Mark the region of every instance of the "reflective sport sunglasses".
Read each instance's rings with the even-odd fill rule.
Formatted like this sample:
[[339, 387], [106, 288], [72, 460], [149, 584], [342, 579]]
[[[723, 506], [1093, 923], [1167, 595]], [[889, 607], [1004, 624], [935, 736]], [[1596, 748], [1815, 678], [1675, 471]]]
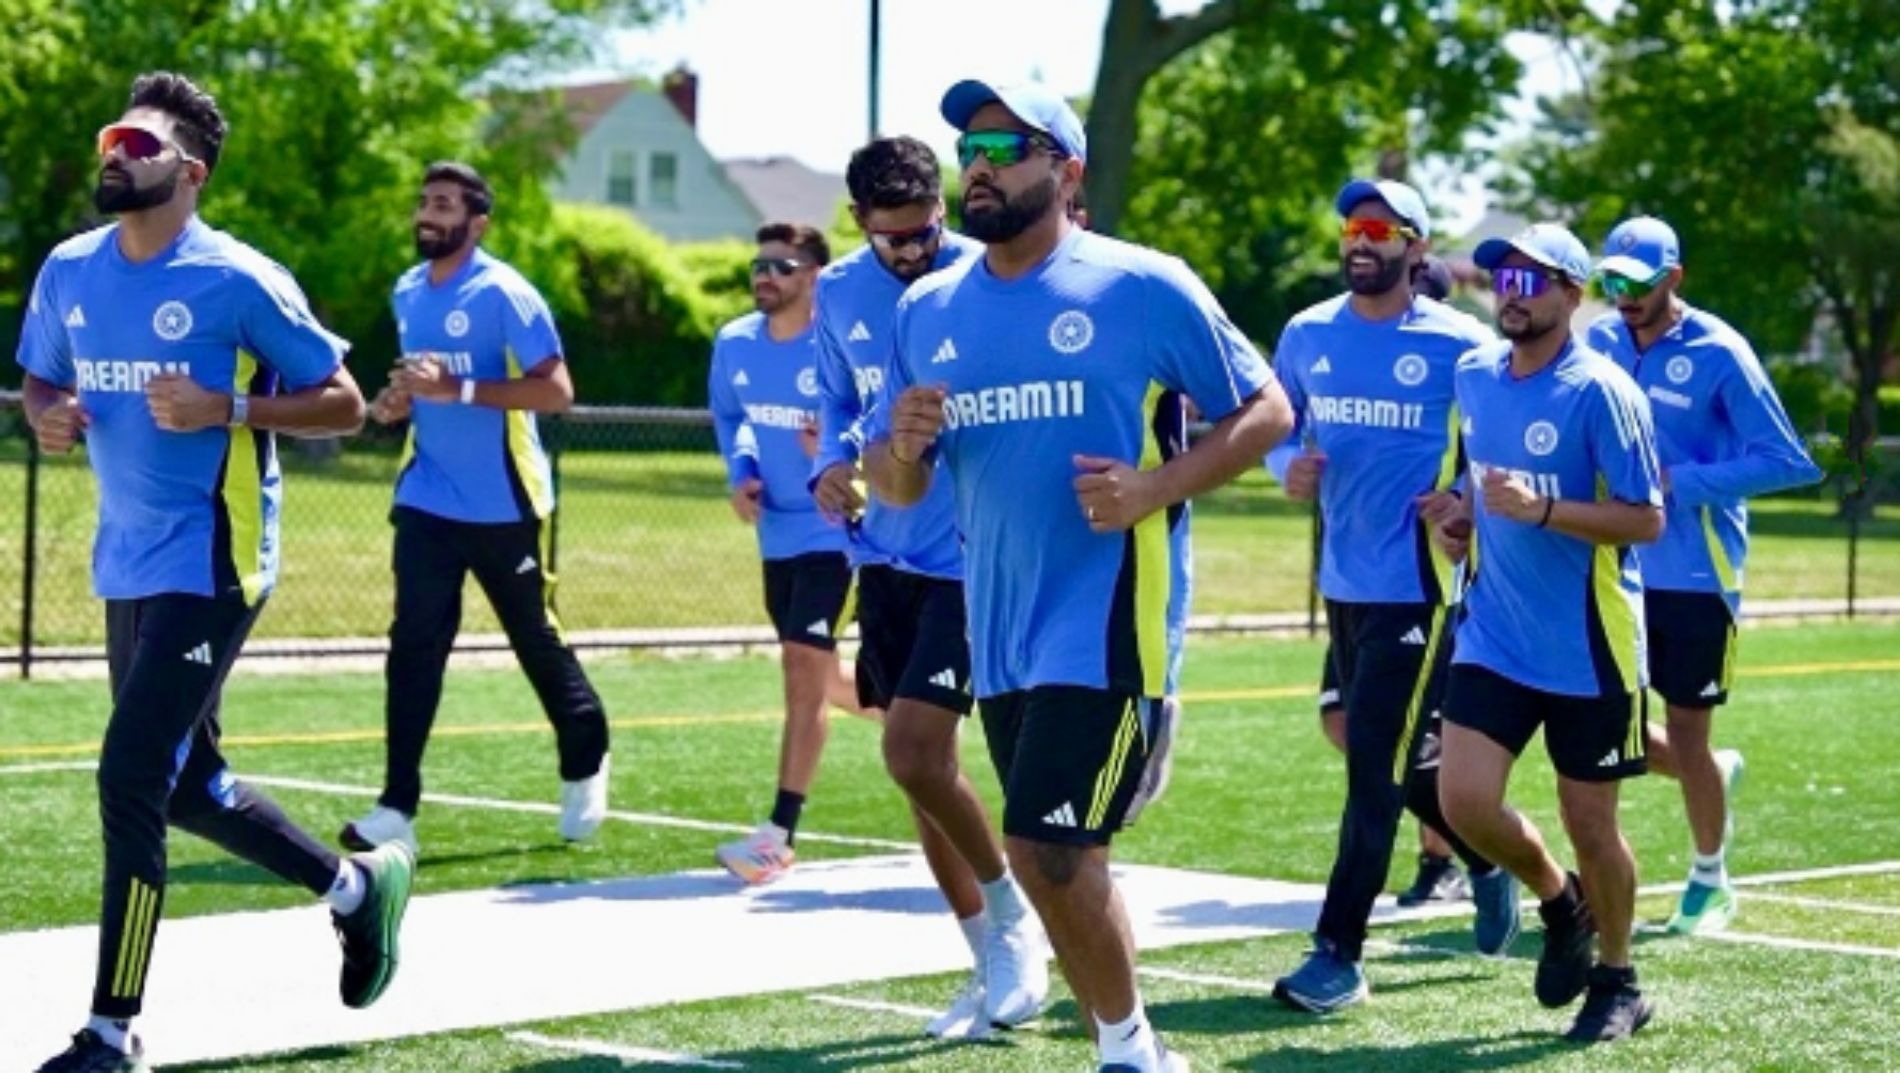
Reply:
[[1396, 238], [1417, 239], [1421, 236], [1416, 230], [1398, 222], [1372, 218], [1347, 218], [1342, 222], [1341, 233], [1343, 240], [1351, 241], [1362, 236], [1371, 243], [1383, 243]]
[[1032, 148], [1040, 148], [1057, 157], [1065, 156], [1051, 139], [1039, 134], [1011, 131], [976, 131], [965, 133], [958, 138], [956, 147], [960, 166], [967, 169], [980, 157], [987, 159], [993, 167], [1002, 168], [1016, 164], [1028, 157]]
[[128, 159], [142, 161], [150, 160], [160, 156], [168, 148], [176, 149], [181, 159], [189, 161], [195, 159], [174, 142], [162, 138], [153, 132], [144, 128], [125, 124], [111, 124], [101, 129], [97, 136], [98, 154], [102, 157], [109, 156], [115, 148], [121, 148]]
[[934, 220], [924, 226], [909, 230], [867, 231], [867, 237], [872, 244], [882, 250], [894, 250], [916, 245], [925, 245], [937, 238], [942, 230], [942, 220]]
[[1665, 269], [1646, 280], [1639, 280], [1611, 272], [1604, 272], [1600, 278], [1600, 286], [1604, 294], [1612, 299], [1620, 299], [1624, 297], [1640, 300], [1648, 295], [1667, 278], [1669, 271]]
[[753, 276], [767, 273], [779, 277], [793, 276], [805, 263], [796, 257], [755, 257], [750, 262], [750, 271]]
[[1513, 295], [1524, 298], [1535, 298], [1549, 290], [1554, 282], [1554, 275], [1546, 269], [1527, 267], [1499, 267], [1492, 272], [1492, 289], [1497, 295], [1507, 297]]

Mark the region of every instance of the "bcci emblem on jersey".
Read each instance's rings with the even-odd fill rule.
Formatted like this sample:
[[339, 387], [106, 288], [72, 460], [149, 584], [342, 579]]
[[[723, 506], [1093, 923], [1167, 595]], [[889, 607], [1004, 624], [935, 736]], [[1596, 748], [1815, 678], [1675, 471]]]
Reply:
[[799, 392], [808, 397], [813, 397], [817, 395], [819, 390], [815, 368], [810, 366], [800, 370], [797, 376], [796, 385]]
[[155, 311], [152, 324], [154, 332], [162, 339], [169, 342], [175, 342], [183, 339], [190, 331], [193, 324], [193, 315], [184, 303], [174, 300], [164, 302]]
[[1053, 349], [1064, 354], [1075, 354], [1088, 347], [1092, 342], [1094, 330], [1092, 321], [1083, 311], [1069, 310], [1058, 315], [1051, 324], [1049, 330], [1049, 342]]
[[1542, 457], [1551, 454], [1558, 445], [1559, 435], [1555, 426], [1550, 421], [1540, 420], [1527, 427], [1524, 434], [1524, 446], [1531, 454]]
[[1693, 362], [1687, 356], [1679, 355], [1670, 359], [1665, 366], [1665, 375], [1671, 383], [1679, 385], [1686, 383], [1693, 376]]
[[470, 325], [469, 318], [465, 311], [458, 309], [450, 312], [446, 317], [444, 323], [444, 330], [450, 337], [461, 338], [468, 333]]
[[1424, 382], [1430, 370], [1425, 359], [1417, 354], [1406, 354], [1399, 357], [1393, 369], [1393, 375], [1400, 384], [1409, 387], [1414, 387]]

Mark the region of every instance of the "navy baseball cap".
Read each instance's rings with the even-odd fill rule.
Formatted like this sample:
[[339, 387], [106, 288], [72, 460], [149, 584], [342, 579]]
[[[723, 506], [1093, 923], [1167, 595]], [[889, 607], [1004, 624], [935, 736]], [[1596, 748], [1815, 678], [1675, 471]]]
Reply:
[[997, 87], [981, 80], [969, 79], [954, 84], [941, 99], [940, 111], [944, 119], [959, 131], [966, 131], [973, 116], [984, 106], [993, 102], [1001, 104], [1026, 125], [1048, 136], [1066, 154], [1086, 163], [1086, 138], [1083, 123], [1066, 100], [1046, 87], [1036, 84]]
[[1677, 235], [1666, 222], [1652, 216], [1638, 216], [1625, 221], [1612, 230], [1605, 241], [1600, 271], [1639, 281], [1648, 281], [1680, 264], [1680, 247]]
[[1473, 253], [1473, 261], [1486, 271], [1495, 270], [1512, 251], [1518, 252], [1540, 265], [1560, 272], [1578, 285], [1587, 284], [1592, 274], [1591, 258], [1584, 244], [1569, 230], [1556, 224], [1536, 223], [1511, 238], [1492, 238], [1480, 243]]
[[1402, 221], [1418, 232], [1421, 237], [1430, 237], [1431, 222], [1424, 200], [1417, 190], [1408, 184], [1392, 180], [1353, 179], [1339, 191], [1335, 201], [1336, 210], [1342, 218], [1347, 217], [1355, 206], [1366, 200], [1377, 200], [1382, 202]]

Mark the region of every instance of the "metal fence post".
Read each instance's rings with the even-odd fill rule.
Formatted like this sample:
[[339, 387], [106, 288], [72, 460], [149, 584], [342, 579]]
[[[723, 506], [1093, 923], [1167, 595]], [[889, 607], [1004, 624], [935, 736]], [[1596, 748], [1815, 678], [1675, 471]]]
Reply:
[[38, 478], [40, 466], [40, 453], [36, 438], [29, 430], [27, 437], [25, 527], [23, 545], [22, 601], [19, 665], [21, 679], [29, 679], [31, 675], [36, 576]]
[[1322, 554], [1323, 526], [1316, 496], [1313, 500], [1311, 515], [1311, 548], [1308, 597], [1307, 631], [1310, 639], [1318, 634], [1318, 624], [1319, 578]]
[[1855, 617], [1857, 594], [1857, 564], [1861, 509], [1866, 487], [1864, 483], [1860, 489], [1847, 497], [1848, 531], [1848, 540], [1846, 606], [1846, 616], [1851, 622]]

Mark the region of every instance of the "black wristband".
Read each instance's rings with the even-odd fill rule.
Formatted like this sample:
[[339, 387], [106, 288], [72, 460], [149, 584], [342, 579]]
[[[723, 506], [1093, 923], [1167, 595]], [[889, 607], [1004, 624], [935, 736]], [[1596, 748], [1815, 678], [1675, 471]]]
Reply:
[[1541, 529], [1547, 527], [1551, 517], [1555, 501], [1554, 497], [1547, 496], [1545, 499], [1545, 507], [1540, 520], [1536, 523], [1536, 527]]

